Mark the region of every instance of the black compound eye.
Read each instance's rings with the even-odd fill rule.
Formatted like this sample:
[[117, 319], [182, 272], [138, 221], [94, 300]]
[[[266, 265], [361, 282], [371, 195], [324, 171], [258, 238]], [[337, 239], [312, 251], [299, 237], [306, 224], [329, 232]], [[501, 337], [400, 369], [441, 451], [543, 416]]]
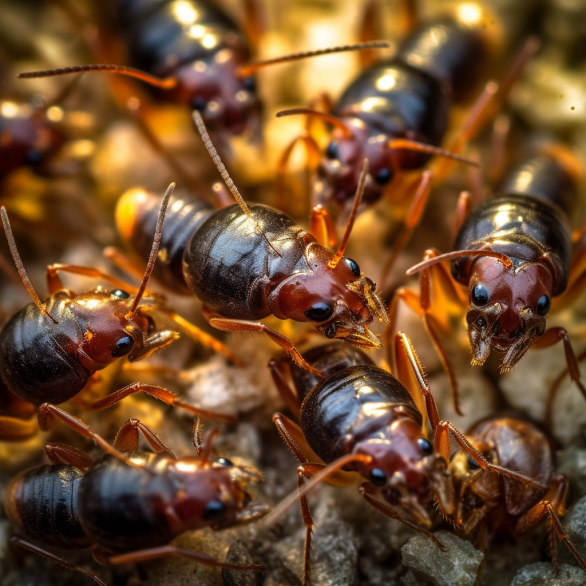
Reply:
[[360, 276], [360, 269], [358, 264], [353, 260], [349, 258], [345, 258], [346, 262], [351, 270], [355, 275]]
[[370, 482], [376, 486], [384, 486], [387, 482], [387, 478], [385, 472], [380, 469], [375, 468], [370, 472], [369, 477]]
[[539, 299], [537, 303], [537, 313], [542, 316], [544, 316], [549, 312], [551, 305], [551, 301], [549, 295], [542, 295]]
[[489, 298], [489, 294], [485, 286], [481, 283], [477, 283], [472, 290], [471, 295], [472, 302], [477, 306], [484, 306], [488, 304]]
[[339, 152], [339, 146], [338, 142], [334, 141], [331, 141], [328, 145], [326, 149], [326, 156], [330, 159], [334, 159], [338, 158]]
[[196, 110], [202, 112], [206, 108], [208, 101], [204, 98], [201, 96], [196, 96], [192, 101], [191, 105], [193, 110]]
[[392, 179], [393, 173], [391, 169], [387, 167], [382, 169], [376, 174], [374, 178], [376, 182], [380, 185], [384, 185], [388, 183]]
[[228, 459], [223, 457], [219, 457], [216, 463], [222, 466], [231, 467], [233, 466], [233, 463]]
[[222, 501], [218, 500], [212, 500], [207, 503], [203, 517], [206, 520], [214, 520], [218, 519], [222, 517], [226, 511], [226, 506]]
[[243, 86], [246, 91], [250, 92], [254, 92], [256, 89], [256, 81], [254, 77], [250, 76], [243, 79]]
[[120, 299], [128, 299], [131, 295], [125, 291], [120, 289], [116, 289], [111, 292], [111, 296]]
[[421, 449], [425, 454], [430, 455], [433, 453], [433, 447], [431, 443], [425, 438], [419, 438], [418, 440], [418, 444]]
[[116, 343], [116, 348], [112, 351], [111, 355], [116, 358], [124, 356], [128, 354], [132, 349], [134, 345], [134, 341], [132, 337], [128, 336], [121, 337]]
[[333, 308], [324, 302], [318, 302], [312, 306], [309, 310], [305, 311], [305, 316], [309, 319], [316, 322], [322, 322], [328, 319], [333, 313]]
[[477, 463], [468, 455], [467, 457], [467, 461], [468, 467], [470, 470], [476, 470], [480, 468], [480, 465]]
[[32, 149], [26, 154], [25, 159], [25, 163], [34, 165], [35, 164], [40, 163], [43, 158], [43, 152], [37, 149]]

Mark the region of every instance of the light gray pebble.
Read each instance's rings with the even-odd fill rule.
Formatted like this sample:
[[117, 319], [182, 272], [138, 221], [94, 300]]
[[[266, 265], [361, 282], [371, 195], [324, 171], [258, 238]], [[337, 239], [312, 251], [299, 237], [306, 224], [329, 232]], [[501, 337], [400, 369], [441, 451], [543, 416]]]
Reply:
[[410, 568], [416, 577], [434, 586], [473, 586], [478, 580], [484, 558], [483, 553], [475, 549], [471, 543], [447, 531], [442, 530], [434, 533], [448, 549], [446, 552], [441, 551], [430, 539], [422, 535], [417, 535], [404, 545], [401, 551], [404, 564]]
[[560, 570], [558, 574], [554, 573], [551, 563], [547, 562], [539, 562], [522, 567], [513, 580], [511, 586], [586, 586], [586, 575], [581, 569], [564, 564], [560, 565]]

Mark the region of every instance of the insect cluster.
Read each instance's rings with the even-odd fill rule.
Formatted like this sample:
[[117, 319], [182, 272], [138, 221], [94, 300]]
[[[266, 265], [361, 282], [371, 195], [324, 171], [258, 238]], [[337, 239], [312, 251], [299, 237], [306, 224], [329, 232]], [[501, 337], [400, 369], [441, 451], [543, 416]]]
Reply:
[[577, 97], [584, 60], [576, 7], [555, 0], [506, 3], [415, 0], [305, 3], [294, 0], [108, 0], [102, 3], [41, 0], [25, 4], [8, 0], [0, 5], [0, 210], [5, 240], [0, 246], [0, 484], [5, 503], [0, 519], [0, 586], [30, 583], [261, 585], [586, 584], [586, 580], [585, 351], [586, 216], [582, 101], [570, 104], [576, 123], [568, 124], [567, 100], [562, 94], [545, 121], [538, 104], [559, 90], [539, 80], [536, 67], [557, 74]]

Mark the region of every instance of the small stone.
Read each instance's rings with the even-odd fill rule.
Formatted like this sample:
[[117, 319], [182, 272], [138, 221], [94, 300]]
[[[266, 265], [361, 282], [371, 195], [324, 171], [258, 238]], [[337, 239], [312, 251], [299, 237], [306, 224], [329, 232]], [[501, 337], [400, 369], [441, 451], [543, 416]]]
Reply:
[[[262, 583], [261, 573], [256, 571], [239, 571], [222, 569], [221, 575], [225, 586], [258, 586]], [[225, 562], [230, 563], [235, 563], [243, 565], [248, 564], [254, 564], [251, 554], [243, 541], [237, 540], [231, 546], [226, 557]]]
[[572, 499], [581, 497], [586, 495], [586, 450], [571, 446], [562, 452], [557, 467], [557, 472], [564, 475], [569, 479], [570, 483]]
[[479, 577], [484, 557], [483, 553], [475, 549], [471, 543], [447, 531], [442, 530], [434, 533], [448, 549], [446, 552], [442, 551], [428, 538], [422, 535], [417, 535], [401, 548], [403, 563], [410, 568], [416, 577], [434, 586], [474, 586]]
[[586, 574], [580, 568], [574, 567], [564, 564], [560, 565], [560, 570], [558, 574], [554, 573], [552, 565], [547, 562], [538, 562], [523, 567], [518, 571], [510, 586], [586, 586]]

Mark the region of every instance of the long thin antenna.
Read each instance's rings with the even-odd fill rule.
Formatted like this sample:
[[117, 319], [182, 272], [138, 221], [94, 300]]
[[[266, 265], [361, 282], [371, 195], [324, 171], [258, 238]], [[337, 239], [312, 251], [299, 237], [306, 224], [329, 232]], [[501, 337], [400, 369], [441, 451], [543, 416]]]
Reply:
[[302, 115], [317, 116], [337, 127], [343, 132], [346, 138], [350, 138], [352, 135], [351, 129], [340, 119], [330, 114], [316, 110], [305, 108], [292, 108], [290, 109], [282, 110], [274, 114], [277, 118], [294, 115]]
[[480, 162], [464, 157], [450, 151], [424, 143], [413, 141], [406, 139], [392, 139], [388, 141], [387, 146], [392, 149], [400, 149], [409, 150], [427, 153], [455, 160], [470, 166], [480, 167]]
[[146, 289], [149, 278], [154, 268], [157, 257], [161, 239], [166, 211], [168, 206], [169, 200], [173, 192], [176, 185], [175, 183], [171, 183], [167, 189], [160, 206], [153, 243], [148, 263], [139, 289], [135, 297], [129, 313], [134, 314]]
[[262, 236], [271, 248], [278, 256], [282, 256], [272, 245], [262, 230], [240, 193], [230, 176], [211, 140], [199, 111], [193, 110], [192, 117], [194, 122], [205, 146], [227, 187], [234, 197], [244, 213], [253, 223], [256, 232]]
[[263, 67], [275, 64], [300, 60], [307, 58], [343, 52], [358, 51], [379, 48], [387, 48], [391, 46], [390, 42], [380, 41], [371, 41], [356, 44], [333, 47], [304, 52], [295, 53], [270, 59], [259, 61], [238, 67], [236, 74], [239, 78], [247, 77]]
[[56, 319], [51, 316], [46, 309], [46, 306], [40, 300], [27, 274], [19, 254], [10, 224], [5, 207], [3, 205], [0, 210], [1, 217], [11, 254], [13, 258], [16, 268], [21, 279], [30, 296], [40, 312], [52, 320], [56, 324], [58, 323]]
[[135, 78], [154, 86], [165, 89], [170, 89], [176, 86], [178, 80], [172, 77], [166, 78], [160, 78], [137, 69], [125, 66], [110, 64], [90, 64], [40, 71], [19, 73], [16, 78], [26, 79], [64, 75], [91, 72], [96, 72], [115, 73]]
[[365, 157], [353, 205], [340, 246], [336, 254], [328, 264], [329, 269], [334, 269], [337, 265], [343, 256], [355, 221], [359, 206], [362, 200], [365, 186], [366, 177], [368, 173], [368, 167], [369, 161]]
[[406, 270], [406, 274], [410, 276], [428, 268], [433, 265], [440, 263], [447, 260], [453, 260], [464, 257], [473, 257], [477, 256], [492, 257], [498, 259], [504, 264], [506, 269], [510, 269], [512, 266], [512, 262], [509, 257], [501, 253], [489, 250], [462, 250], [448, 253], [423, 261]]

